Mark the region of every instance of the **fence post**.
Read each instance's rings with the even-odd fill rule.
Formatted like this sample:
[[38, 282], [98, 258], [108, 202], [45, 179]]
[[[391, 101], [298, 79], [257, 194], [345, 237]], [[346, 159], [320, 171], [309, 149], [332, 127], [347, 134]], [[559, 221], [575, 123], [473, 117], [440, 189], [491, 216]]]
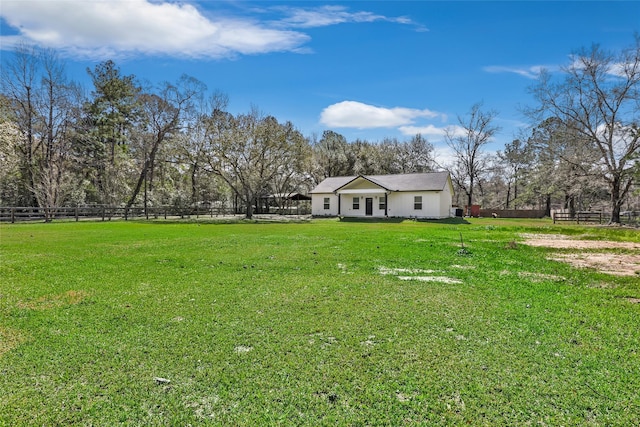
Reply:
[[79, 215], [78, 208], [76, 205], [75, 210], [75, 221], [78, 222], [79, 220]]
[[15, 207], [12, 207], [11, 210], [11, 223], [15, 223]]

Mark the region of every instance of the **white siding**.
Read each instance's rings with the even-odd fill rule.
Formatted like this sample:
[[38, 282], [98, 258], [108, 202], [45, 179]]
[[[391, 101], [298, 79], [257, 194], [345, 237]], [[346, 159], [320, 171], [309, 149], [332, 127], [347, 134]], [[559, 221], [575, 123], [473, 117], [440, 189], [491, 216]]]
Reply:
[[[311, 195], [312, 199], [312, 216], [338, 216], [338, 196], [332, 193], [315, 193]], [[324, 199], [329, 197], [329, 208], [327, 211], [324, 207]]]
[[446, 185], [444, 189], [440, 194], [440, 217], [443, 218], [455, 216], [451, 214], [452, 200], [453, 198], [450, 185]]
[[[443, 192], [399, 192], [391, 193], [388, 198], [388, 217], [429, 218], [446, 218], [450, 216], [449, 210], [451, 202]], [[414, 201], [415, 196], [422, 196], [422, 209], [418, 210], [414, 209]]]

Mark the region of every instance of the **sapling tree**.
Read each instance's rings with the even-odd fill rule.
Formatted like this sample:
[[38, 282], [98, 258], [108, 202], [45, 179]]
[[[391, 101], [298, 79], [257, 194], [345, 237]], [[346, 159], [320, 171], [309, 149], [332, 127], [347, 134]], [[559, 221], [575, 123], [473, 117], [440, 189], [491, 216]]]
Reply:
[[486, 146], [500, 129], [494, 122], [498, 113], [492, 110], [484, 111], [480, 102], [472, 106], [466, 117], [458, 117], [459, 126], [446, 128], [445, 139], [448, 146], [453, 150], [455, 157], [453, 164], [449, 166], [453, 182], [467, 195], [467, 214], [469, 216], [473, 200], [474, 191], [480, 176], [487, 168], [488, 164], [485, 152]]

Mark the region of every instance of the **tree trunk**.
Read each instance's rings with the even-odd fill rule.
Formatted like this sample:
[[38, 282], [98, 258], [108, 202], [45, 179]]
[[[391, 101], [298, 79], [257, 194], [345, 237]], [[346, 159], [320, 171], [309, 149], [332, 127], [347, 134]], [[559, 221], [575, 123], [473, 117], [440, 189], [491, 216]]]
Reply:
[[197, 192], [197, 184], [196, 180], [197, 170], [198, 165], [197, 162], [190, 166], [192, 167], [191, 174], [191, 202], [195, 207], [198, 201]]
[[149, 162], [145, 161], [144, 167], [138, 179], [136, 186], [132, 195], [126, 205], [125, 210], [125, 219], [129, 218], [128, 217], [128, 213], [139, 193], [143, 183], [146, 178], [147, 171], [148, 167], [148, 163]]
[[517, 209], [518, 188], [518, 177], [517, 172], [514, 177], [513, 190], [513, 209]]
[[564, 208], [569, 210], [569, 213], [571, 218], [575, 218], [576, 214], [575, 199], [575, 197], [570, 195], [565, 195], [565, 199]]
[[546, 195], [545, 204], [545, 216], [550, 217], [551, 217], [551, 195], [549, 194]]
[[245, 218], [249, 220], [251, 220], [253, 216], [253, 206], [251, 202], [250, 201], [246, 203]]
[[622, 201], [620, 195], [620, 187], [621, 183], [619, 178], [615, 177], [610, 184], [611, 188], [611, 199], [612, 211], [610, 220], [609, 224], [620, 224], [620, 214]]
[[470, 181], [469, 190], [467, 193], [467, 217], [471, 217], [472, 202], [473, 188], [474, 182], [472, 178]]

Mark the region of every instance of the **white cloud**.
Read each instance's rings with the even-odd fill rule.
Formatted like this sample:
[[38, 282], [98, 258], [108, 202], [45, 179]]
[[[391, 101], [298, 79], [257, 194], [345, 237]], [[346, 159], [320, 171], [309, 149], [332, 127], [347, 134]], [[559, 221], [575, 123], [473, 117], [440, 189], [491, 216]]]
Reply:
[[625, 77], [628, 75], [627, 72], [629, 66], [628, 64], [620, 63], [614, 63], [608, 68], [607, 73], [614, 76], [619, 77]]
[[104, 58], [144, 54], [149, 55], [163, 55], [187, 58], [221, 58], [282, 51], [309, 52], [303, 45], [310, 40], [310, 36], [296, 29], [335, 25], [343, 23], [365, 23], [383, 21], [415, 26], [419, 32], [427, 30], [407, 17], [388, 17], [365, 11], [352, 12], [342, 6], [325, 6], [317, 8], [296, 8], [282, 7], [269, 9], [285, 15], [284, 19], [262, 22], [247, 17], [235, 18], [220, 15], [213, 17], [205, 14], [191, 3], [183, 2], [143, 0], [3, 0], [0, 15], [18, 35], [0, 36], [0, 49], [10, 49], [22, 41], [56, 49], [75, 55], [93, 58]]
[[443, 139], [447, 131], [453, 136], [462, 136], [466, 135], [465, 129], [457, 125], [453, 126], [438, 127], [430, 124], [423, 126], [403, 126], [399, 127], [399, 129], [403, 135], [408, 135], [410, 136], [418, 134], [418, 133], [428, 138], [436, 140], [437, 139]]
[[344, 101], [326, 107], [321, 113], [320, 122], [325, 125], [330, 127], [366, 129], [375, 128], [388, 128], [409, 125], [419, 118], [434, 118], [443, 116], [439, 113], [426, 109], [422, 110], [398, 107], [392, 108], [386, 108], [374, 106], [354, 101]]
[[0, 44], [6, 49], [14, 46], [18, 39], [88, 57], [99, 57], [138, 54], [165, 55], [181, 57], [204, 57], [217, 58], [248, 54], [295, 50], [310, 39], [308, 35], [295, 31], [270, 28], [248, 19], [208, 18], [192, 5], [181, 3], [162, 3], [140, 0], [89, 1], [85, 0], [31, 0], [27, 1], [7, 0], [2, 3], [2, 17], [8, 25], [19, 31], [20, 36], [0, 36]]
[[[307, 9], [282, 7], [284, 8], [278, 8], [289, 16], [279, 22], [279, 24], [297, 28], [307, 28], [320, 27], [345, 23], [366, 23], [380, 21], [384, 21], [407, 25], [416, 25], [409, 17], [389, 17], [364, 11], [350, 12], [345, 6], [329, 5], [320, 7]], [[424, 27], [417, 25], [421, 31], [426, 31]]]
[[544, 67], [544, 66], [538, 65], [524, 68], [501, 66], [488, 66], [483, 68], [484, 72], [495, 73], [510, 73], [517, 74], [524, 77], [531, 79], [536, 79], [541, 71], [550, 67]]
[[[486, 72], [493, 73], [513, 73], [531, 79], [536, 79], [543, 70], [551, 72], [557, 72], [562, 71], [563, 68], [557, 65], [534, 65], [536, 66], [524, 67], [492, 66], [487, 66], [482, 69]], [[611, 63], [606, 70], [606, 74], [617, 77], [625, 77], [625, 63]], [[567, 69], [581, 69], [585, 68], [585, 61], [589, 61], [589, 59], [578, 56], [573, 56]]]
[[[608, 76], [619, 77], [623, 78], [627, 76], [630, 67], [633, 67], [633, 63], [616, 62], [604, 63], [598, 62], [598, 68], [604, 71]], [[571, 63], [568, 68], [570, 70], [579, 70], [583, 71], [587, 66], [587, 64], [595, 64], [591, 58], [576, 55], [572, 57]]]
[[448, 168], [452, 167], [455, 163], [457, 156], [453, 149], [446, 145], [440, 145], [434, 147], [434, 158], [438, 166], [442, 168]]

